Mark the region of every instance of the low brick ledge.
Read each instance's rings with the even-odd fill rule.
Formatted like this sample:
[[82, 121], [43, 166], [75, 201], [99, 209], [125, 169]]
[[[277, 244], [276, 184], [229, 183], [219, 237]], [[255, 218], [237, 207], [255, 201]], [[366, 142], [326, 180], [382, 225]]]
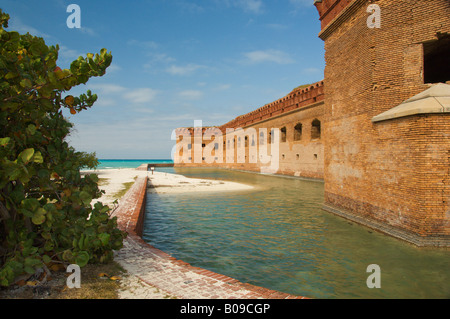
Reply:
[[145, 211], [148, 177], [140, 177], [121, 200], [119, 206], [113, 213], [117, 218], [119, 228], [129, 234], [124, 241], [124, 248], [115, 253], [115, 260], [144, 282], [178, 298], [185, 299], [309, 299], [309, 298], [293, 295], [241, 282], [233, 278], [191, 265], [175, 258], [145, 242], [142, 238], [142, 234]]

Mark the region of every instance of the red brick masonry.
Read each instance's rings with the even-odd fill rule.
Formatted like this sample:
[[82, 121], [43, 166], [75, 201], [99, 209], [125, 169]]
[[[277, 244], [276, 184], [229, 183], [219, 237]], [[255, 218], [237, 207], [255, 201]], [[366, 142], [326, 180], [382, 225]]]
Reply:
[[129, 234], [124, 241], [124, 248], [117, 252], [115, 258], [128, 272], [135, 275], [144, 282], [180, 299], [302, 299], [308, 299], [256, 286], [246, 283], [242, 283], [235, 279], [204, 269], [196, 267], [175, 258], [145, 242], [141, 237], [145, 213], [146, 195], [148, 178], [138, 178], [133, 186], [122, 199], [119, 208], [113, 213], [118, 219], [118, 226]]

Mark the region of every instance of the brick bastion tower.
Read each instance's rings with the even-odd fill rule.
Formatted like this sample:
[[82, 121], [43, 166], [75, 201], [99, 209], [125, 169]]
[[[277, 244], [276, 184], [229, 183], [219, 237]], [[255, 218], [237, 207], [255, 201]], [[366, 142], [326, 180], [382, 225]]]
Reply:
[[321, 20], [321, 30], [319, 37], [325, 42], [325, 96], [323, 134], [324, 138], [324, 151], [325, 209], [342, 216], [421, 246], [450, 246], [450, 84], [450, 0], [316, 0], [315, 4]]
[[[180, 128], [176, 130], [177, 148], [174, 155], [175, 166], [202, 166], [263, 172], [268, 154], [276, 168], [272, 173], [325, 180], [323, 209], [419, 246], [433, 246], [450, 247], [450, 0], [316, 0], [314, 4], [318, 11], [322, 27], [319, 36], [325, 43], [325, 80], [297, 88], [287, 95], [215, 128]], [[235, 130], [233, 134], [225, 134], [228, 129]]]

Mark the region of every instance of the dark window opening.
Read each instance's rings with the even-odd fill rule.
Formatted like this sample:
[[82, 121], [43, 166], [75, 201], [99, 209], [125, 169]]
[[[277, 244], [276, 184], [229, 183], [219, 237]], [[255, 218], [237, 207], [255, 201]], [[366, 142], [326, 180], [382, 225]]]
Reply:
[[313, 120], [311, 130], [311, 139], [319, 139], [321, 136], [321, 123], [318, 119], [314, 119], [316, 120]]
[[286, 142], [286, 138], [287, 132], [286, 127], [282, 127], [284, 128], [281, 128], [280, 133], [281, 131], [281, 142]]
[[302, 136], [302, 125], [303, 124], [299, 123], [294, 127], [294, 141], [297, 141], [301, 140]]
[[445, 83], [450, 80], [450, 35], [440, 36], [438, 40], [428, 42], [423, 44], [424, 58], [424, 83], [438, 83], [440, 82]]

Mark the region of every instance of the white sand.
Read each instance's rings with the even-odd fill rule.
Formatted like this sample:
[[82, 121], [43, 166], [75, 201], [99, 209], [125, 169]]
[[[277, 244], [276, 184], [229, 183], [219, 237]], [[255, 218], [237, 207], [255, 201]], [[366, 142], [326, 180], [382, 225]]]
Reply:
[[89, 171], [84, 171], [81, 173], [91, 173], [96, 174], [100, 178], [99, 185], [100, 190], [106, 191], [105, 193], [100, 199], [94, 200], [94, 203], [99, 201], [106, 205], [110, 205], [111, 209], [113, 206], [113, 202], [117, 199], [120, 203], [120, 198], [116, 194], [125, 188], [124, 183], [134, 182], [136, 177], [143, 177], [148, 175], [148, 172], [144, 171], [140, 171], [133, 169], [125, 168], [127, 169], [104, 169]]
[[212, 180], [190, 178], [180, 175], [157, 172], [151, 173], [150, 171], [149, 180], [149, 191], [160, 194], [173, 193], [203, 192], [210, 192], [239, 191], [250, 190], [254, 188], [253, 186], [228, 181]]
[[127, 168], [125, 169], [104, 169], [86, 172], [97, 174], [101, 180], [99, 188], [106, 193], [98, 200], [105, 204], [110, 205], [117, 199], [120, 203], [120, 198], [114, 195], [124, 188], [124, 183], [133, 182], [136, 177], [149, 176], [149, 191], [160, 194], [171, 193], [184, 193], [191, 192], [242, 191], [254, 189], [254, 187], [249, 185], [233, 182], [225, 181], [190, 178], [180, 175], [154, 171], [156, 172], [142, 171]]

